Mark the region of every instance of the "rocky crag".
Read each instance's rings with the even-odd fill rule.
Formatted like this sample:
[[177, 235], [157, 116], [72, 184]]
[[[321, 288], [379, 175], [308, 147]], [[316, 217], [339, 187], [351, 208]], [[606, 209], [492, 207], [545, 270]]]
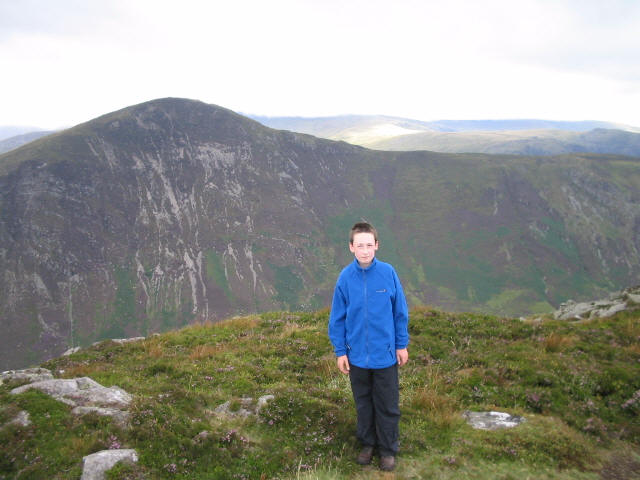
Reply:
[[635, 283], [640, 271], [640, 159], [607, 155], [575, 155], [546, 158], [375, 151], [305, 135], [270, 129], [226, 109], [189, 100], [161, 99], [115, 112], [0, 155], [0, 317], [5, 334], [0, 341], [0, 369], [21, 368], [102, 339], [142, 336], [198, 321], [214, 321], [236, 314], [278, 309], [316, 309], [327, 305], [337, 273], [350, 258], [346, 246], [346, 233], [353, 222], [363, 217], [377, 224], [382, 239], [378, 257], [397, 266], [411, 304], [432, 304], [454, 310], [476, 310], [513, 315], [548, 312], [568, 298], [588, 298]]
[[626, 288], [620, 292], [611, 293], [608, 298], [589, 302], [577, 302], [570, 300], [561, 304], [559, 309], [554, 312], [554, 318], [562, 320], [586, 320], [596, 318], [604, 318], [612, 316], [619, 312], [629, 310], [635, 310], [640, 308], [640, 286]]

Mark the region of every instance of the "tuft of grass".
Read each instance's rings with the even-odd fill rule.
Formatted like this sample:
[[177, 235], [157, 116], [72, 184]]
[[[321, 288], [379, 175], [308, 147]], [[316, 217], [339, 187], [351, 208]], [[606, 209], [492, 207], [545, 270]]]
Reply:
[[196, 345], [193, 349], [189, 356], [190, 360], [200, 360], [214, 357], [220, 350], [220, 347], [213, 345]]
[[543, 343], [544, 347], [547, 352], [557, 352], [565, 350], [571, 347], [574, 343], [574, 338], [573, 336], [558, 334], [560, 333], [553, 332], [544, 339]]

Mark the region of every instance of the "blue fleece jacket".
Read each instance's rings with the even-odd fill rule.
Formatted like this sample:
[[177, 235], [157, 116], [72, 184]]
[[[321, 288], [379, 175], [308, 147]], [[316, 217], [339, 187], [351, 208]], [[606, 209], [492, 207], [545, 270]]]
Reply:
[[409, 342], [408, 325], [408, 310], [403, 290], [399, 278], [391, 265], [374, 258], [370, 266], [363, 270], [356, 259], [341, 271], [335, 287], [328, 327], [329, 337], [334, 347], [336, 356], [348, 355], [349, 363], [359, 367], [376, 369], [389, 367], [397, 363], [396, 350], [406, 348]]

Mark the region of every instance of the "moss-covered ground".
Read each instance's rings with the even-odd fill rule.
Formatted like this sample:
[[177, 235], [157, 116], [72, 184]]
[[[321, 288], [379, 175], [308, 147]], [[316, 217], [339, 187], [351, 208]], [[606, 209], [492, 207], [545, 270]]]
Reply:
[[[33, 479], [79, 479], [83, 456], [107, 448], [135, 448], [140, 456], [139, 464], [116, 466], [107, 477], [114, 479], [257, 479], [408, 478], [459, 479], [631, 479], [640, 476], [640, 312], [626, 312], [609, 319], [572, 323], [541, 319], [525, 321], [473, 314], [450, 314], [426, 307], [411, 311], [410, 363], [401, 369], [401, 452], [396, 473], [380, 473], [375, 466], [356, 466], [355, 414], [348, 379], [338, 372], [326, 333], [328, 312], [302, 313], [279, 312], [231, 319], [222, 323], [193, 326], [123, 346], [109, 341], [43, 364], [61, 378], [88, 376], [106, 386], [118, 385], [134, 395], [130, 429], [121, 429], [104, 417], [71, 415], [69, 407], [35, 391], [10, 396], [11, 385], [0, 385], [0, 425], [8, 421], [20, 410], [28, 410], [33, 424], [27, 427], [7, 426], [0, 428], [0, 478]], [[471, 429], [460, 415], [466, 410], [497, 410], [525, 416], [527, 421], [516, 428], [491, 432]], [[271, 394], [276, 398], [256, 416], [244, 418], [215, 414], [215, 408], [231, 400], [231, 409], [240, 408], [242, 398]]]

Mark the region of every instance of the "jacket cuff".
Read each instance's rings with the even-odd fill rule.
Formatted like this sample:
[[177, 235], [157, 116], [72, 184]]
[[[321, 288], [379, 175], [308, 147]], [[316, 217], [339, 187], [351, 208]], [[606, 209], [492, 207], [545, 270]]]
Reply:
[[347, 354], [346, 349], [347, 348], [342, 348], [344, 349], [336, 349], [335, 352], [336, 357], [338, 357], [343, 356]]

